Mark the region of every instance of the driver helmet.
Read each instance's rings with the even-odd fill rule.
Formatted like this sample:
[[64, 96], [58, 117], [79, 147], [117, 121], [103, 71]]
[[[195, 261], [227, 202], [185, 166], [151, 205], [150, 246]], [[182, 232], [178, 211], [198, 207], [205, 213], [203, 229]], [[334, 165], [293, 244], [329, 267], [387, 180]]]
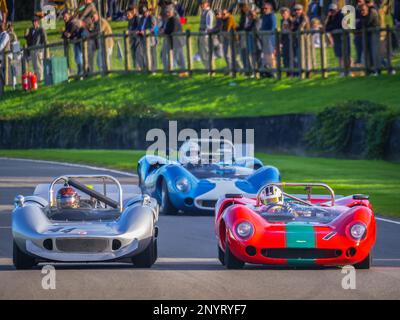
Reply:
[[78, 194], [75, 190], [75, 189], [69, 186], [64, 186], [64, 187], [60, 189], [57, 193], [57, 197], [56, 199], [57, 203], [57, 207], [60, 209], [75, 209], [80, 207], [80, 198]]
[[283, 205], [284, 203], [283, 198], [283, 194], [280, 188], [274, 185], [265, 188], [263, 197], [262, 198], [262, 203], [265, 205], [269, 205], [274, 204]]
[[189, 164], [196, 165], [200, 164], [201, 158], [200, 153], [201, 155], [201, 150], [198, 142], [188, 140], [190, 141], [185, 142], [180, 149], [180, 159], [179, 159], [182, 164]]

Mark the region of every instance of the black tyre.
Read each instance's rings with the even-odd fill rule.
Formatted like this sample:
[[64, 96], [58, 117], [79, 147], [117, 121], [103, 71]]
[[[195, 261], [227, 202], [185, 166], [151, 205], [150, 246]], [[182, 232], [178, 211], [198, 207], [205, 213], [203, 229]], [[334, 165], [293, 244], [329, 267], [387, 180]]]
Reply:
[[357, 269], [370, 269], [370, 267], [372, 263], [372, 258], [370, 254], [368, 254], [368, 255], [365, 259], [358, 263], [354, 264], [354, 268]]
[[153, 264], [157, 261], [158, 255], [158, 241], [156, 237], [154, 240], [154, 251], [153, 260]]
[[224, 260], [225, 265], [227, 269], [241, 269], [243, 268], [245, 263], [239, 259], [234, 256], [230, 251], [228, 243], [226, 243], [225, 253]]
[[168, 187], [167, 188], [167, 184], [164, 179], [162, 182], [161, 189], [161, 198], [160, 209], [160, 213], [164, 215], [176, 215], [178, 212], [178, 210], [174, 207], [170, 201]]
[[140, 171], [140, 165], [138, 165], [137, 170], [138, 180], [138, 184], [141, 189], [142, 189], [142, 179]]
[[138, 255], [132, 258], [132, 261], [135, 267], [140, 268], [151, 268], [154, 263], [156, 262], [157, 258], [157, 239], [153, 237], [150, 243], [145, 250]]
[[13, 241], [13, 263], [16, 269], [19, 270], [23, 270], [30, 269], [37, 265], [37, 262], [35, 258], [28, 255], [23, 252], [17, 245], [15, 241]]
[[218, 246], [218, 258], [222, 265], [225, 265], [225, 254], [222, 249], [221, 249], [219, 245]]

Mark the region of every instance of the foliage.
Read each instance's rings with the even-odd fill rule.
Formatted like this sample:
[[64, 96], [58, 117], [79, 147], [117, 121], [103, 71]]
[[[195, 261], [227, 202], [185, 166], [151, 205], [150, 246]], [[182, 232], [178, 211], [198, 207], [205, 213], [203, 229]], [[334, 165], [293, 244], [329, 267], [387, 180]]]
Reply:
[[[311, 149], [328, 154], [340, 154], [344, 155], [349, 148], [356, 142], [354, 140], [356, 135], [365, 145], [363, 146], [364, 152], [359, 156], [370, 158], [382, 158], [384, 155], [384, 148], [390, 125], [396, 114], [391, 109], [384, 105], [368, 101], [360, 100], [355, 101], [347, 101], [325, 109], [317, 115], [316, 122], [310, 130], [306, 138], [308, 144]], [[356, 119], [361, 127], [355, 127]]]

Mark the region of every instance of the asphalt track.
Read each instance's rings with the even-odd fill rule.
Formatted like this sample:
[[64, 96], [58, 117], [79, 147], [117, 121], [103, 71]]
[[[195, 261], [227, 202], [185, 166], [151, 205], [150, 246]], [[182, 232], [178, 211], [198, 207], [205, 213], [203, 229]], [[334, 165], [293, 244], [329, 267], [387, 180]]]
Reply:
[[[225, 271], [216, 258], [216, 242], [213, 232], [213, 217], [179, 216], [175, 217], [161, 216], [159, 223], [160, 228], [159, 241], [159, 259], [152, 269], [134, 269], [128, 264], [88, 264], [80, 265], [56, 264], [56, 290], [42, 290], [42, 278], [41, 267], [27, 271], [16, 271], [12, 265], [11, 206], [14, 196], [18, 194], [31, 195], [35, 184], [49, 182], [53, 177], [63, 174], [89, 174], [103, 171], [64, 165], [5, 159], [0, 159], [0, 299], [400, 299], [400, 223], [378, 220], [378, 238], [373, 253], [373, 267], [369, 270], [358, 270], [356, 274], [356, 289], [344, 290], [341, 284], [344, 276], [340, 268], [318, 269], [280, 269], [262, 266], [246, 266], [245, 270]], [[110, 172], [125, 183], [136, 183], [136, 177]]]

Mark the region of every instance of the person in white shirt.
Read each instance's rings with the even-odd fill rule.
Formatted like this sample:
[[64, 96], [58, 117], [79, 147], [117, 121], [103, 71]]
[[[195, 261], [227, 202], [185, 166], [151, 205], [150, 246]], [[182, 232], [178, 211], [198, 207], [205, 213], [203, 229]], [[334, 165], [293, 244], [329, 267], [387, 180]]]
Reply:
[[10, 47], [10, 38], [8, 33], [6, 29], [5, 23], [1, 23], [0, 26], [0, 96], [1, 96], [4, 90], [5, 82], [5, 72], [6, 72], [5, 68], [4, 57], [7, 59], [9, 57], [5, 57], [4, 54], [5, 51], [9, 51]]

